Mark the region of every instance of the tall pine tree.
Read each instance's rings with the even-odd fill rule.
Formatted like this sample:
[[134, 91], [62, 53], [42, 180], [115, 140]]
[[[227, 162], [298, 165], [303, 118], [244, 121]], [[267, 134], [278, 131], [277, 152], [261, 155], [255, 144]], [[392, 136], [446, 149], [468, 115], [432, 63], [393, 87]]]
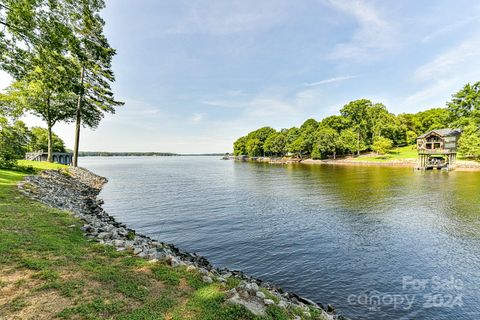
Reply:
[[79, 70], [77, 92], [77, 100], [74, 153], [73, 165], [77, 167], [80, 139], [80, 131], [82, 125], [95, 129], [103, 118], [105, 113], [114, 113], [117, 106], [123, 105], [123, 102], [115, 100], [110, 84], [115, 81], [115, 77], [111, 67], [112, 59], [116, 52], [109, 44], [108, 40], [103, 33], [104, 22], [98, 13], [105, 5], [103, 0], [68, 0], [67, 3], [69, 8], [70, 18], [70, 23], [73, 33], [73, 37], [71, 43], [71, 52], [78, 66]]

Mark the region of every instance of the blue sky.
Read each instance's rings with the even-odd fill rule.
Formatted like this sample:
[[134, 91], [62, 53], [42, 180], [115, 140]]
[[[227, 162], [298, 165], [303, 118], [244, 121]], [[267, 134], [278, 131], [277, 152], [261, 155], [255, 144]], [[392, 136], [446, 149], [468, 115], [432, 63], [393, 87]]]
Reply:
[[[429, 1], [243, 0], [162, 1], [158, 0], [107, 0], [107, 7], [103, 13], [106, 23], [106, 34], [118, 52], [113, 65], [118, 79], [114, 86], [117, 97], [127, 103], [113, 116], [108, 116], [96, 131], [83, 130], [81, 150], [127, 151], [228, 152], [235, 138], [261, 126], [271, 126], [277, 129], [299, 125], [306, 119], [312, 117], [318, 119], [334, 114], [348, 101], [364, 97], [384, 104], [394, 113], [411, 112], [444, 105], [451, 95], [466, 83], [480, 80], [480, 1]], [[56, 130], [70, 147], [73, 143], [73, 126], [59, 124]], [[38, 124], [37, 120], [27, 116], [28, 124]], [[0, 81], [6, 84], [6, 76], [0, 76]]]

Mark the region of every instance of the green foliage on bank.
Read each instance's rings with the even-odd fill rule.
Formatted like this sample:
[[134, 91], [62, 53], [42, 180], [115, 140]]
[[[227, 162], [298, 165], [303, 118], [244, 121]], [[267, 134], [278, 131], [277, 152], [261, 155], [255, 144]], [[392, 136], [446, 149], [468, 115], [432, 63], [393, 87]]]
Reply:
[[111, 47], [104, 33], [105, 23], [100, 14], [105, 7], [105, 1], [101, 0], [23, 0], [3, 0], [0, 4], [1, 25], [0, 36], [0, 69], [10, 74], [14, 80], [0, 95], [0, 115], [6, 115], [15, 118], [30, 113], [42, 119], [47, 129], [47, 141], [48, 158], [51, 162], [54, 145], [51, 129], [59, 122], [76, 122], [74, 153], [78, 154], [80, 130], [82, 126], [96, 129], [106, 113], [114, 113], [116, 108], [124, 103], [116, 100], [110, 85], [116, 80], [112, 68], [112, 60], [116, 53], [115, 49]]
[[314, 119], [308, 119], [299, 128], [295, 127], [278, 131], [270, 127], [264, 127], [253, 131], [235, 141], [233, 145], [234, 149], [234, 155], [247, 155], [251, 157], [273, 156], [280, 157], [287, 155], [298, 157], [310, 157], [315, 159], [334, 158], [338, 155], [357, 154], [367, 151], [373, 151], [381, 155], [389, 154], [392, 149], [414, 144], [418, 136], [431, 130], [451, 127], [464, 129], [459, 145], [460, 152], [468, 158], [480, 158], [480, 81], [472, 85], [467, 83], [460, 91], [453, 95], [445, 108], [433, 108], [413, 114], [405, 113], [396, 115], [388, 111], [385, 105], [365, 99], [351, 101], [340, 109], [340, 115], [333, 115], [318, 121]]
[[[21, 121], [10, 122], [7, 118], [0, 117], [0, 168], [11, 168], [15, 166], [17, 160], [25, 158], [25, 154], [28, 152], [34, 152], [42, 150], [46, 151], [48, 148], [49, 135], [48, 130], [40, 127], [35, 127], [29, 128]], [[66, 152], [65, 145], [62, 139], [52, 132], [51, 131], [52, 151], [55, 152]]]

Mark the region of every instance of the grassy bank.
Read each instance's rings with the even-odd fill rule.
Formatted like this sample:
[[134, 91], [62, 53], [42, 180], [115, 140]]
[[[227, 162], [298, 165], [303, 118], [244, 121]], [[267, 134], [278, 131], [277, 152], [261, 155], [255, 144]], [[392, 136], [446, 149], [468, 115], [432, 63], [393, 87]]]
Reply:
[[[266, 317], [261, 318], [255, 317], [242, 306], [225, 304], [226, 291], [238, 284], [232, 278], [225, 284], [215, 282], [210, 284], [203, 283], [200, 273], [188, 271], [183, 267], [173, 268], [161, 262], [152, 263], [146, 260], [133, 257], [128, 253], [118, 252], [112, 247], [98, 244], [85, 238], [80, 228], [84, 224], [66, 212], [52, 209], [24, 197], [17, 191], [16, 184], [24, 177], [25, 173], [0, 169], [0, 319], [212, 319], [291, 319], [297, 312], [303, 317], [300, 310], [285, 310], [278, 307], [268, 307]], [[22, 165], [31, 165], [44, 167], [45, 163], [22, 163]]]
[[411, 146], [407, 146], [394, 148], [384, 155], [376, 155], [374, 154], [362, 155], [356, 158], [353, 158], [352, 161], [357, 161], [380, 162], [402, 161], [406, 161], [409, 159], [417, 159], [418, 155], [417, 150], [415, 145]]
[[[380, 155], [370, 154], [362, 155], [358, 157], [350, 159], [348, 160], [355, 162], [365, 162], [388, 163], [402, 162], [406, 163], [411, 162], [412, 164], [416, 161], [418, 157], [418, 152], [415, 144], [411, 146], [398, 147], [393, 149], [384, 155]], [[468, 158], [464, 158], [462, 154], [458, 152], [458, 160], [465, 163], [462, 165], [469, 164], [474, 165], [479, 163], [479, 162]]]

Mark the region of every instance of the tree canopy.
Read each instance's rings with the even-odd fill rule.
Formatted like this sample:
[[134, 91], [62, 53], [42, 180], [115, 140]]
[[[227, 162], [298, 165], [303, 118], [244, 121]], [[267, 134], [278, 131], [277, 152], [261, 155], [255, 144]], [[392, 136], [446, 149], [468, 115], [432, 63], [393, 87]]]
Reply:
[[5, 18], [1, 23], [5, 26], [0, 33], [0, 68], [10, 74], [16, 80], [0, 98], [0, 113], [16, 117], [28, 112], [40, 117], [45, 121], [49, 134], [49, 160], [51, 161], [52, 146], [51, 135], [52, 127], [58, 122], [76, 122], [75, 143], [75, 155], [78, 156], [80, 125], [96, 128], [106, 113], [114, 113], [116, 107], [124, 103], [115, 100], [110, 84], [116, 80], [111, 65], [115, 50], [109, 44], [103, 33], [104, 22], [99, 13], [105, 6], [104, 0], [3, 0], [0, 7], [0, 15]]
[[379, 154], [385, 154], [393, 147], [413, 145], [419, 135], [435, 129], [450, 128], [466, 129], [460, 141], [460, 153], [470, 157], [480, 157], [480, 147], [477, 142], [480, 136], [478, 129], [480, 125], [480, 82], [473, 84], [467, 84], [458, 92], [452, 96], [452, 100], [447, 103], [445, 108], [433, 108], [415, 113], [404, 113], [396, 115], [388, 111], [385, 105], [365, 99], [354, 100], [348, 103], [340, 109], [340, 115], [332, 115], [318, 121], [314, 119], [308, 119], [299, 127], [294, 127], [277, 131], [269, 127], [265, 127], [251, 132], [235, 141], [234, 146], [234, 155], [240, 155], [259, 156], [263, 155], [272, 156], [284, 156], [288, 154], [298, 157], [311, 157], [317, 159], [321, 159], [330, 157], [334, 158], [338, 155], [357, 154], [363, 151], [373, 151]]

